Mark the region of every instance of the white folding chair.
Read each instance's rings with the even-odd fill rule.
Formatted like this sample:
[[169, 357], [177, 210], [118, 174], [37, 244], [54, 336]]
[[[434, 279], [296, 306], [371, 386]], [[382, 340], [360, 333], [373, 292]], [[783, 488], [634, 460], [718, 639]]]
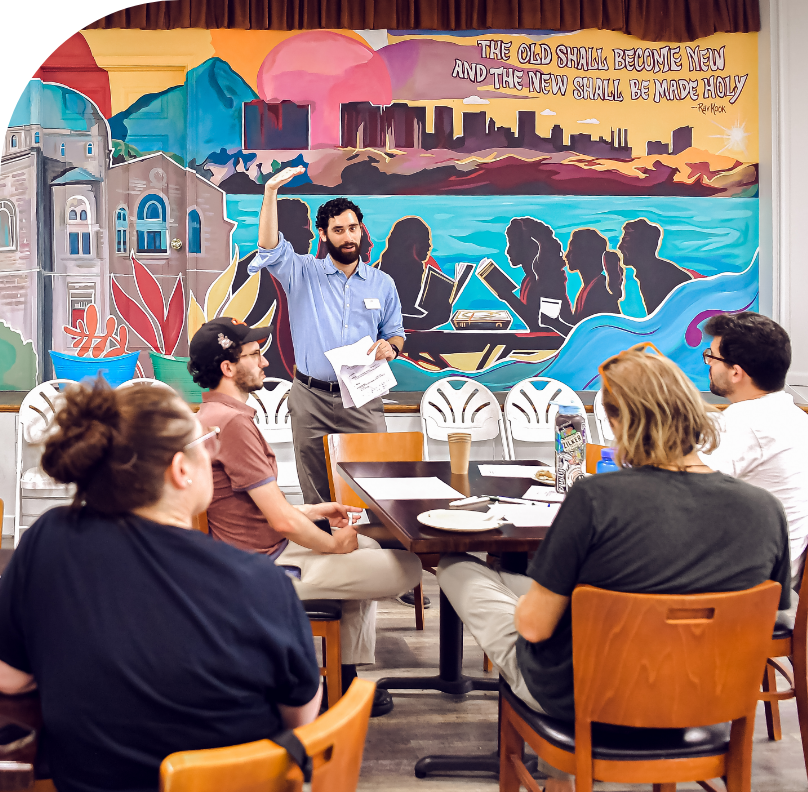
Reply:
[[456, 432], [468, 432], [473, 442], [500, 439], [503, 459], [510, 459], [505, 435], [501, 409], [493, 393], [485, 386], [467, 377], [451, 376], [433, 383], [423, 394], [420, 407], [421, 424], [424, 437], [424, 459], [429, 460], [428, 439], [448, 442], [448, 434]]
[[544, 377], [534, 377], [522, 381], [513, 386], [506, 399], [504, 410], [504, 422], [510, 458], [516, 459], [515, 440], [531, 443], [555, 443], [555, 419], [558, 412], [558, 406], [549, 402], [554, 401], [579, 407], [582, 414], [586, 415], [583, 403], [577, 393], [565, 384], [555, 379]]
[[610, 423], [603, 404], [603, 397], [602, 390], [599, 390], [595, 396], [594, 405], [594, 411], [595, 423], [599, 434], [598, 443], [601, 445], [610, 445], [615, 439]]
[[143, 377], [145, 378], [134, 378], [120, 384], [116, 389], [119, 389], [136, 386], [151, 386], [167, 388], [167, 389], [172, 390], [171, 386], [166, 383], [156, 379]]
[[293, 383], [282, 379], [267, 377], [264, 381], [264, 388], [250, 393], [247, 404], [256, 410], [255, 422], [264, 437], [276, 455], [278, 466], [278, 485], [285, 493], [296, 495], [300, 490], [294, 454], [293, 437], [288, 402], [288, 398]]
[[[19, 414], [16, 449], [16, 500], [14, 518], [14, 548], [18, 544], [22, 531], [35, 521], [40, 514], [52, 507], [72, 502], [75, 488], [55, 481], [44, 473], [39, 466], [41, 450], [35, 448], [45, 439], [59, 405], [60, 387], [74, 384], [74, 380], [54, 379], [43, 383], [31, 390], [22, 401]], [[25, 465], [34, 462], [32, 466], [23, 471]]]

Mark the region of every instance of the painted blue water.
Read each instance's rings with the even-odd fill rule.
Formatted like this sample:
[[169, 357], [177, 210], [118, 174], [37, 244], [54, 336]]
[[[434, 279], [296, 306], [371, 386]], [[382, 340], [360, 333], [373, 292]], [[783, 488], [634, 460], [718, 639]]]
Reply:
[[[581, 227], [595, 228], [608, 239], [610, 249], [617, 249], [624, 223], [642, 217], [661, 226], [664, 231], [658, 256], [705, 276], [677, 288], [651, 318], [646, 316], [632, 269], [626, 271], [625, 298], [620, 305], [624, 316], [593, 316], [577, 326], [556, 357], [538, 364], [507, 361], [473, 376], [496, 389], [507, 388], [525, 377], [543, 374], [556, 377], [579, 389], [597, 387], [597, 365], [607, 356], [642, 340], [650, 340], [676, 361], [700, 387], [707, 389], [706, 373], [700, 355], [705, 342], [693, 348], [683, 340], [688, 324], [700, 313], [711, 310], [739, 310], [757, 306], [758, 272], [755, 254], [758, 244], [758, 199], [614, 197], [534, 196], [441, 197], [433, 196], [360, 196], [352, 198], [362, 209], [373, 242], [372, 263], [379, 259], [393, 224], [403, 216], [418, 215], [432, 230], [432, 255], [443, 271], [452, 276], [458, 263], [490, 257], [520, 285], [522, 268], [512, 268], [505, 254], [505, 230], [512, 217], [531, 216], [551, 226], [565, 250], [572, 232]], [[239, 224], [233, 235], [242, 257], [257, 246], [257, 227], [262, 195], [228, 195], [228, 217]], [[472, 277], [455, 305], [456, 309], [501, 309], [506, 308], [477, 277]], [[433, 375], [405, 361], [394, 362], [399, 390], [423, 390], [432, 380], [451, 372]], [[569, 273], [567, 291], [573, 301], [582, 284], [577, 273]], [[302, 196], [314, 218], [318, 206], [332, 196]], [[512, 329], [524, 329], [524, 324], [515, 316]]]

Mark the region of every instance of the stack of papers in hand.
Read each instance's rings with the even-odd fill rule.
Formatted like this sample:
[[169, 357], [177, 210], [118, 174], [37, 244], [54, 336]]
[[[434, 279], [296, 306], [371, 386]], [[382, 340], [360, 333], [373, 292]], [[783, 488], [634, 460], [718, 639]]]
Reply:
[[397, 382], [386, 360], [375, 360], [375, 352], [367, 354], [374, 342], [367, 335], [354, 344], [329, 350], [325, 354], [337, 376], [344, 407], [361, 407], [370, 401], [387, 393]]
[[516, 527], [550, 527], [560, 507], [560, 504], [538, 503], [529, 505], [513, 504], [503, 504], [499, 503], [491, 506], [488, 513], [496, 516], [512, 524]]

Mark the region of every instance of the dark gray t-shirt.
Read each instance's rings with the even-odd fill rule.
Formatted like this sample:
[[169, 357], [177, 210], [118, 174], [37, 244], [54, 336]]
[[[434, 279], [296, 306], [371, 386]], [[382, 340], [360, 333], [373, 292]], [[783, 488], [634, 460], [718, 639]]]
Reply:
[[[553, 593], [570, 597], [576, 585], [587, 584], [614, 591], [649, 593], [693, 593], [744, 590], [770, 579], [783, 585], [779, 609], [790, 607], [790, 565], [787, 522], [779, 501], [766, 491], [720, 473], [699, 474], [646, 467], [607, 473], [580, 480], [572, 487], [526, 574]], [[574, 720], [571, 616], [569, 607], [548, 640], [532, 644], [520, 637], [517, 644], [518, 663], [530, 692], [550, 716]]]

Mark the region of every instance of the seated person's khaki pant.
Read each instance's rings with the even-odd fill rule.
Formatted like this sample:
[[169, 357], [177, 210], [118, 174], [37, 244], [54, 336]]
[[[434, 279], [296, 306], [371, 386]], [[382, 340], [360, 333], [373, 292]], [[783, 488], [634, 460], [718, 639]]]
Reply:
[[341, 639], [342, 663], [347, 664], [369, 664], [375, 662], [376, 620], [376, 600], [397, 596], [417, 586], [421, 580], [422, 567], [418, 556], [403, 550], [383, 550], [373, 539], [358, 535], [359, 549], [349, 554], [320, 554], [290, 542], [274, 563], [278, 565], [293, 566], [301, 568], [301, 580], [292, 579], [300, 599], [331, 599], [342, 600]]

